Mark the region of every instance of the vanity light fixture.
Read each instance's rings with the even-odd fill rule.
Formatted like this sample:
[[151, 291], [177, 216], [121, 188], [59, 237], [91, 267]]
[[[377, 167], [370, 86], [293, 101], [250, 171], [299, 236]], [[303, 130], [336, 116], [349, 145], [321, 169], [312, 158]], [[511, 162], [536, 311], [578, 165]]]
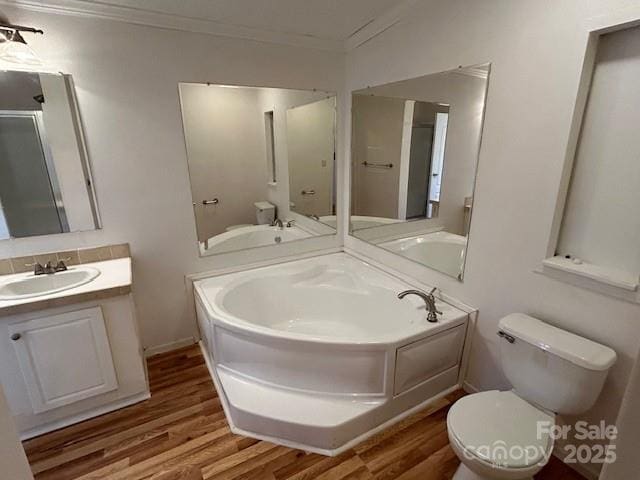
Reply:
[[43, 63], [33, 50], [28, 46], [21, 33], [26, 32], [40, 34], [44, 33], [42, 30], [30, 27], [0, 23], [0, 70], [28, 70], [28, 71], [40, 69], [43, 65]]

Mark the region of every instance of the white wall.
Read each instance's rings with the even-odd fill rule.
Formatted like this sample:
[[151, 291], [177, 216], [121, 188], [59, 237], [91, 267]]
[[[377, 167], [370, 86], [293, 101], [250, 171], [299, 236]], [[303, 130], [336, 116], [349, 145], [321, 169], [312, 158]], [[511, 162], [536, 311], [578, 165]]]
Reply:
[[14, 419], [10, 411], [1, 385], [0, 388], [0, 469], [3, 478], [14, 480], [32, 480], [33, 478], [25, 453], [20, 443]]
[[2, 6], [0, 11], [14, 23], [39, 26], [46, 35], [29, 37], [30, 44], [40, 56], [74, 78], [92, 166], [99, 207], [104, 228], [100, 231], [77, 233], [0, 242], [0, 258], [53, 250], [111, 243], [130, 242], [134, 261], [134, 291], [145, 346], [156, 346], [195, 335], [197, 330], [186, 292], [185, 274], [241, 263], [249, 263], [283, 254], [337, 246], [341, 242], [335, 237], [323, 237], [250, 251], [199, 259], [178, 96], [178, 82], [204, 82], [343, 91], [344, 55], [339, 53], [140, 26], [92, 18], [63, 16], [15, 9]]
[[492, 62], [465, 281], [460, 283], [443, 275], [349, 237], [345, 240], [346, 244], [416, 277], [478, 308], [480, 312], [470, 360], [469, 381], [480, 389], [509, 387], [499, 366], [497, 321], [508, 312], [521, 311], [613, 347], [618, 352], [618, 361], [612, 371], [599, 401], [587, 418], [614, 422], [637, 351], [640, 334], [640, 306], [611, 298], [553, 280], [535, 272], [546, 253], [587, 39], [588, 27], [594, 16], [615, 14], [627, 7], [640, 14], [637, 3], [623, 0], [585, 2], [581, 0], [484, 0], [453, 0], [446, 2], [421, 2], [403, 20], [350, 53], [347, 58], [347, 89], [351, 90], [483, 62]]

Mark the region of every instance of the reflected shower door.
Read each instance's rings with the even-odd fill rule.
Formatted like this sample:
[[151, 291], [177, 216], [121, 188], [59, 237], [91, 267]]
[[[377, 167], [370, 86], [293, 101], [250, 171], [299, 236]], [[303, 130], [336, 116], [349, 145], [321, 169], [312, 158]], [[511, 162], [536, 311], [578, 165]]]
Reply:
[[54, 167], [48, 164], [43, 147], [37, 112], [0, 112], [0, 200], [6, 224], [11, 237], [25, 237], [35, 235], [62, 233], [66, 222], [57, 204], [52, 183], [58, 179], [51, 178], [49, 169]]

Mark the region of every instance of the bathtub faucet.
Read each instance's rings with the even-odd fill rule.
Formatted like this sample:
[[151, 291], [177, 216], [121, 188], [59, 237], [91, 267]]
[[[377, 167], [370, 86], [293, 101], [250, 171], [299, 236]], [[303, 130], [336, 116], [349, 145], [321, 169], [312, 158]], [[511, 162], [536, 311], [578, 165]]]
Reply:
[[408, 295], [415, 295], [421, 298], [425, 302], [427, 313], [427, 321], [434, 323], [438, 321], [437, 315], [439, 314], [442, 315], [442, 312], [437, 310], [434, 293], [437, 290], [434, 288], [427, 294], [418, 290], [412, 289], [404, 291], [398, 294], [398, 298], [401, 299]]

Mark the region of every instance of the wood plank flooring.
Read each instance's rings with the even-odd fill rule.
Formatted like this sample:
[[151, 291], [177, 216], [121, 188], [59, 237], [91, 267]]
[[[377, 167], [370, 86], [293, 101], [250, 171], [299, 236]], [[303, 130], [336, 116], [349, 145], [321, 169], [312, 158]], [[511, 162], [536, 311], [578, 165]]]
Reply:
[[[36, 480], [199, 480], [210, 479], [277, 480], [402, 479], [438, 480], [451, 478], [459, 461], [447, 443], [446, 416], [449, 407], [462, 393], [456, 393], [380, 433], [338, 457], [330, 458], [231, 434], [218, 397], [198, 347], [192, 346], [153, 357], [148, 360], [152, 397], [145, 402], [35, 438], [23, 443]], [[540, 480], [579, 480], [583, 478], [554, 458], [535, 479]]]

